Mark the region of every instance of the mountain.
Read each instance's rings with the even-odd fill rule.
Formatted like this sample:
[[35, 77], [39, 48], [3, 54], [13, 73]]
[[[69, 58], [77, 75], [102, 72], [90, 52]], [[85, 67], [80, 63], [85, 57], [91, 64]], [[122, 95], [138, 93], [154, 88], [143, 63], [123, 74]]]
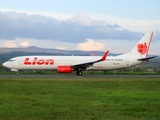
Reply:
[[19, 51], [24, 52], [38, 52], [51, 53], [60, 53], [61, 54], [65, 51], [54, 49], [49, 49], [41, 48], [33, 46], [28, 46], [30, 47], [22, 48], [0, 48], [0, 53], [5, 53], [14, 52], [12, 51], [17, 52], [21, 52]]
[[[28, 46], [30, 47], [22, 48], [0, 48], [0, 54], [8, 53], [13, 52], [24, 52], [35, 53], [33, 54], [38, 53], [50, 53], [54, 55], [56, 54], [56, 55], [60, 54], [61, 55], [83, 55], [81, 56], [92, 55], [94, 53], [96, 53], [97, 56], [101, 56], [106, 52], [100, 51], [89, 51], [73, 50], [65, 50], [53, 49], [41, 48], [33, 46]], [[109, 55], [115, 56], [113, 55], [119, 55], [117, 54], [110, 53]]]

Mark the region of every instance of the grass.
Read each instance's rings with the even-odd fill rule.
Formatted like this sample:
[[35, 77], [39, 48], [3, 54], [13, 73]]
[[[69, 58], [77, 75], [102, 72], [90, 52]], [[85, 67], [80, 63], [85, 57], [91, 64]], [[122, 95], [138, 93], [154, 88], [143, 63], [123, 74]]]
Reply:
[[108, 79], [102, 78], [66, 78], [68, 79], [60, 78], [49, 78], [45, 79], [19, 78], [0, 78], [0, 120], [55, 120], [118, 120], [160, 120], [160, 78], [149, 78], [151, 79], [141, 78], [106, 78]]

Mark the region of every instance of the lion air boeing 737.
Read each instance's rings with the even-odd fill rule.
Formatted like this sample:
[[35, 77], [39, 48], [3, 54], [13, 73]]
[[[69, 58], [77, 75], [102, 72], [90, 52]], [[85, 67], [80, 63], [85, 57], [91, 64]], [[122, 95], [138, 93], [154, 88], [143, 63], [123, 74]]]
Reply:
[[150, 45], [152, 38], [153, 32], [149, 32], [144, 35], [144, 36], [132, 50], [128, 53], [116, 56], [108, 56], [109, 50], [101, 57], [99, 56], [52, 56], [22, 56], [13, 58], [3, 64], [3, 66], [4, 66], [11, 69], [12, 71], [25, 70], [55, 70], [59, 73], [70, 73], [73, 71], [77, 71], [77, 75], [82, 75], [82, 71], [93, 70], [112, 70], [125, 68], [130, 67], [137, 65], [138, 65], [144, 62], [148, 62], [148, 60], [156, 57], [157, 56], [149, 57], [148, 58], [148, 53]]

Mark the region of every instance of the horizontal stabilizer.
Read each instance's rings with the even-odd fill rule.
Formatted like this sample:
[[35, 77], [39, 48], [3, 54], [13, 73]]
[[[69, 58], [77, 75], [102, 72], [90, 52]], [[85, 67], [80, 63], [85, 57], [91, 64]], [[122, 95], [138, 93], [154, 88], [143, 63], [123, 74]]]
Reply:
[[141, 58], [137, 60], [142, 61], [149, 61], [147, 60], [152, 59], [158, 56], [153, 56], [151, 57]]

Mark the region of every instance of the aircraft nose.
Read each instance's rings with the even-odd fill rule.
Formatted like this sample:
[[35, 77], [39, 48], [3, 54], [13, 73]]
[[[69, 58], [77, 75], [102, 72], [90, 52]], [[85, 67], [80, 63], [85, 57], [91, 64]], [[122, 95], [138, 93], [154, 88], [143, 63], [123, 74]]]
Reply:
[[9, 66], [8, 65], [7, 66], [8, 62], [3, 63], [3, 66], [5, 67]]

